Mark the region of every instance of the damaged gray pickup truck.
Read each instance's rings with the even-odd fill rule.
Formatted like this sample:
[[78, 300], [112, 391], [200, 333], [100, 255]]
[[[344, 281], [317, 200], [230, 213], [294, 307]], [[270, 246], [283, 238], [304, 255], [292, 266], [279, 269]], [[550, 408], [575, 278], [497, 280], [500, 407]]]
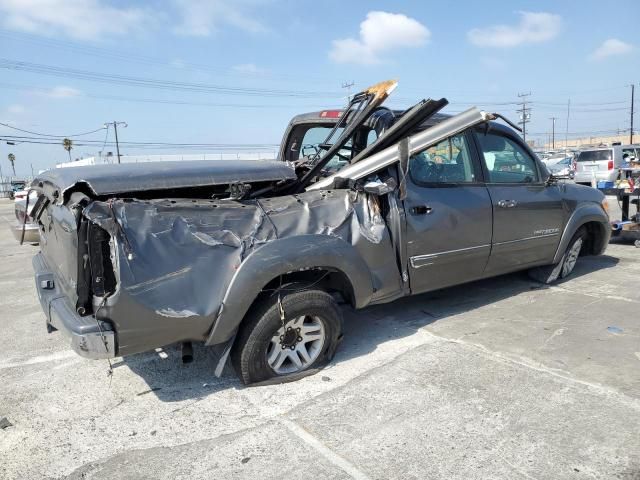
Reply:
[[77, 354], [91, 358], [125, 356], [180, 342], [189, 350], [192, 341], [220, 347], [221, 357], [216, 369], [218, 375], [228, 358], [244, 383], [293, 380], [323, 367], [333, 355], [342, 336], [341, 302], [358, 308], [526, 268], [544, 283], [569, 276], [580, 255], [602, 254], [611, 236], [605, 200], [596, 189], [561, 182], [551, 175], [513, 129], [495, 121], [502, 116], [473, 108], [454, 116], [439, 114], [447, 100], [423, 100], [408, 110], [396, 111], [380, 106], [397, 84], [387, 81], [356, 94], [345, 109], [296, 116], [286, 130], [277, 161], [162, 162], [55, 169], [39, 175], [30, 187], [39, 194], [30, 214], [40, 227], [41, 251], [33, 258], [37, 291], [50, 329], [65, 332]]

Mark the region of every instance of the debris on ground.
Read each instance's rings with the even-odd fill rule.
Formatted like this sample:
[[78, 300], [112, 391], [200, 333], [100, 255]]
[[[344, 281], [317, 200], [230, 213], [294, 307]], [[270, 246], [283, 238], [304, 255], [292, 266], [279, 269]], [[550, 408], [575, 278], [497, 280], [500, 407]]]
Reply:
[[9, 427], [13, 426], [13, 425], [6, 417], [2, 417], [0, 420], [0, 429], [4, 429], [3, 430]]

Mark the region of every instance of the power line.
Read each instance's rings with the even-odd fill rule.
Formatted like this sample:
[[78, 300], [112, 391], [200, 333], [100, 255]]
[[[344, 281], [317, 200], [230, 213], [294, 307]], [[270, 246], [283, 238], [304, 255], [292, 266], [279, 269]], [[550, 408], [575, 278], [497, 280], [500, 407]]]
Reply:
[[70, 135], [53, 135], [40, 133], [22, 129], [15, 127], [5, 123], [0, 123], [0, 125], [14, 130], [35, 135], [50, 137], [62, 138], [83, 136], [90, 134], [95, 133], [104, 129], [106, 127], [102, 127], [98, 129], [86, 132]]
[[[101, 95], [84, 92], [80, 92], [76, 97], [81, 98], [151, 104], [195, 106], [206, 107], [264, 109], [284, 108], [291, 109], [299, 109], [303, 108], [316, 109], [341, 108], [343, 104], [314, 104], [300, 105], [276, 103], [272, 104], [247, 104], [178, 100], [169, 100], [152, 98], [129, 97], [113, 95]], [[0, 82], [1, 87], [22, 91], [46, 94], [50, 89], [39, 86], [27, 86]], [[487, 106], [501, 106], [520, 105], [520, 102], [450, 102], [449, 106], [470, 106], [474, 105]], [[573, 113], [594, 113], [627, 111], [628, 107], [623, 108], [601, 109], [582, 109], [574, 110]], [[556, 110], [545, 105], [551, 105], [544, 102], [532, 101], [527, 103], [546, 110]], [[396, 104], [403, 100], [408, 102], [414, 100], [407, 97], [393, 97], [389, 103]], [[622, 102], [607, 102], [603, 103], [581, 103], [573, 105], [594, 105], [617, 104]], [[629, 103], [625, 101], [621, 103]]]
[[[186, 143], [156, 142], [127, 141], [123, 142], [119, 142], [121, 146], [136, 147], [206, 147], [227, 149], [228, 148], [256, 148], [277, 146], [277, 144], [261, 143], [241, 143], [237, 144], [229, 143]], [[31, 143], [51, 145], [60, 145], [59, 138], [0, 135], [0, 139], [14, 141], [22, 143]], [[77, 146], [109, 146], [116, 146], [116, 142], [108, 142], [98, 139], [86, 139], [73, 143]]]
[[101, 83], [150, 88], [174, 91], [209, 93], [214, 93], [226, 95], [233, 95], [273, 97], [316, 98], [320, 96], [335, 96], [335, 92], [301, 91], [278, 89], [270, 89], [239, 87], [189, 82], [182, 82], [95, 72], [27, 62], [23, 62], [0, 58], [0, 68], [11, 70], [20, 71], [67, 78], [71, 78]]
[[138, 64], [157, 65], [177, 70], [191, 70], [203, 72], [213, 72], [220, 75], [245, 78], [249, 76], [264, 78], [304, 80], [309, 82], [329, 84], [330, 81], [319, 77], [310, 77], [297, 74], [293, 75], [287, 75], [257, 70], [242, 70], [206, 64], [182, 61], [172, 61], [158, 57], [129, 53], [93, 46], [80, 45], [55, 39], [46, 39], [39, 36], [25, 33], [14, 33], [0, 28], [0, 37], [14, 39], [20, 42], [27, 42], [52, 48], [90, 56], [132, 62]]
[[[305, 108], [314, 109], [340, 108], [344, 105], [333, 105], [323, 104], [303, 105], [283, 104], [279, 103], [269, 104], [244, 104], [197, 101], [167, 100], [161, 99], [133, 97], [127, 97], [111, 95], [98, 95], [84, 92], [80, 92], [76, 97], [81, 98], [139, 103], [170, 105], [177, 105], [207, 107], [218, 107], [260, 109], [270, 109], [279, 108], [298, 109]], [[14, 84], [0, 82], [0, 86], [7, 88], [28, 92], [34, 92], [46, 94], [50, 89], [45, 87], [27, 86], [27, 87]]]

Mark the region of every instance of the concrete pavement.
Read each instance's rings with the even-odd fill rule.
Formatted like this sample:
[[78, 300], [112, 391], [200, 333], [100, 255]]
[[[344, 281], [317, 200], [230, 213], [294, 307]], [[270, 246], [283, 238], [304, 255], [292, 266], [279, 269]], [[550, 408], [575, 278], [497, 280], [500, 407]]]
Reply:
[[359, 311], [345, 310], [345, 339], [332, 365], [318, 374], [287, 385], [243, 388], [230, 370], [219, 380], [213, 375], [214, 359], [209, 350], [195, 346], [195, 363], [182, 366], [176, 347], [117, 360], [110, 378], [106, 361], [91, 361], [75, 356], [60, 334], [47, 334], [34, 290], [30, 260], [38, 247], [17, 245], [4, 222], [12, 219], [11, 204], [0, 200], [0, 418], [5, 417], [14, 425], [0, 430], [0, 479], [72, 478], [76, 479], [273, 478], [524, 478], [640, 478], [640, 289], [640, 251], [631, 244], [611, 244], [604, 256], [582, 258], [570, 280], [545, 288], [518, 273], [422, 295]]

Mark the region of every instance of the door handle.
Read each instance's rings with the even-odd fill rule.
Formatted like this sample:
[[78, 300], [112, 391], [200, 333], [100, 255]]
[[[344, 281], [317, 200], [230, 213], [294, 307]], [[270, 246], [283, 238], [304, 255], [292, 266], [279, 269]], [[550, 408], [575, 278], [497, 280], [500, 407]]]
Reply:
[[418, 205], [420, 206], [415, 206], [411, 208], [410, 209], [410, 213], [414, 215], [422, 215], [429, 214], [432, 212], [432, 208], [426, 205]]
[[499, 200], [497, 203], [498, 207], [503, 208], [513, 208], [517, 206], [517, 201], [513, 200]]

